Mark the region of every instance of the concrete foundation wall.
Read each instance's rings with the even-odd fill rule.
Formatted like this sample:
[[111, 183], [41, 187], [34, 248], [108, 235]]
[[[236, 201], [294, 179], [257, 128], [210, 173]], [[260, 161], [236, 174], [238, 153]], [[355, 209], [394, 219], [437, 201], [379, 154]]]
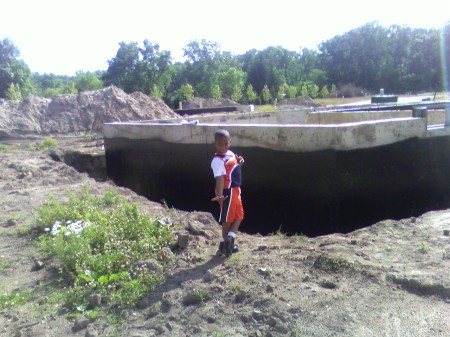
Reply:
[[297, 152], [319, 151], [328, 149], [339, 150], [345, 150], [374, 147], [388, 144], [415, 137], [424, 137], [426, 133], [426, 120], [419, 118], [405, 118], [399, 119], [332, 125], [256, 124], [209, 124], [187, 125], [159, 123], [118, 123], [104, 124], [105, 139], [119, 138], [149, 140], [156, 140], [175, 144], [208, 145], [213, 143], [214, 133], [218, 128], [225, 128], [231, 132], [233, 145], [241, 147], [258, 147], [280, 151]]
[[267, 112], [258, 112], [218, 114], [214, 114], [202, 116], [186, 116], [174, 119], [158, 120], [159, 121], [152, 120], [146, 122], [151, 123], [155, 123], [155, 122], [168, 124], [179, 123], [184, 120], [187, 121], [198, 121], [202, 124], [216, 124], [218, 123], [235, 124], [305, 124], [309, 109], [299, 109], [297, 110], [290, 110]]
[[[387, 119], [412, 117], [412, 111], [408, 110], [404, 111], [382, 111], [360, 112], [309, 112], [306, 119], [306, 124], [337, 124], [359, 122], [380, 120]], [[432, 125], [445, 124], [446, 120], [446, 110], [431, 110], [427, 112], [428, 117], [427, 122], [428, 125]]]

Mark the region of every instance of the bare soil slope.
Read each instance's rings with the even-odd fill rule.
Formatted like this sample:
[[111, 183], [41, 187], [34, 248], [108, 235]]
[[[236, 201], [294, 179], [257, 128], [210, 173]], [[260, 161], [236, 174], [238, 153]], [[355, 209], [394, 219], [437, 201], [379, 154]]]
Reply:
[[83, 92], [77, 95], [63, 95], [51, 98], [31, 97], [21, 102], [16, 102], [0, 99], [0, 139], [34, 135], [63, 134], [77, 134], [89, 132], [102, 132], [104, 122], [140, 120], [170, 118], [180, 117], [161, 100], [147, 96], [139, 92], [128, 95], [122, 90], [114, 86], [91, 92]]
[[[126, 189], [117, 187], [109, 182], [99, 183], [62, 162], [52, 160], [48, 153], [31, 151], [28, 141], [8, 141], [0, 154], [0, 292], [5, 293], [20, 289], [34, 291], [30, 302], [17, 308], [0, 311], [0, 336], [293, 336], [450, 336], [450, 237], [443, 234], [450, 228], [450, 210], [431, 212], [419, 217], [397, 221], [387, 220], [346, 235], [336, 234], [315, 238], [299, 237], [239, 235], [240, 252], [227, 259], [216, 256], [219, 228], [211, 214], [198, 212], [189, 213], [166, 209], [158, 203], [151, 202]], [[162, 214], [183, 225], [179, 232], [189, 234], [189, 246], [174, 252], [179, 255], [176, 264], [166, 272], [164, 281], [156, 291], [145, 296], [137, 307], [122, 312], [126, 324], [115, 326], [103, 316], [92, 322], [85, 329], [73, 330], [74, 322], [54, 310], [50, 312], [42, 288], [53, 283], [53, 261], [45, 261], [43, 268], [36, 268], [36, 260], [42, 258], [30, 235], [21, 235], [23, 229], [33, 224], [36, 208], [52, 193], [59, 199], [67, 198], [67, 189], [79, 190], [86, 185], [96, 194], [112, 189], [137, 202], [146, 212], [156, 215]], [[101, 143], [60, 138], [61, 151], [75, 148], [94, 155], [101, 152]]]

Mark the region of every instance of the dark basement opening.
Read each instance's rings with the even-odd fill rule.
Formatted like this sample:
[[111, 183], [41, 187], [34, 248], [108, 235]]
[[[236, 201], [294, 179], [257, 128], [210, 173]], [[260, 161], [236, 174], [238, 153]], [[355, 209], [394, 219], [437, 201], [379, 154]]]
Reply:
[[[450, 136], [422, 139], [414, 138], [386, 146], [346, 151], [327, 150], [302, 153], [281, 152], [257, 148], [234, 148], [235, 152], [243, 155], [246, 160], [243, 178], [242, 196], [246, 215], [240, 230], [247, 233], [267, 235], [279, 231], [289, 234], [300, 233], [311, 237], [333, 233], [347, 233], [373, 224], [382, 220], [415, 217], [432, 210], [447, 209], [450, 204]], [[212, 151], [189, 145], [177, 146], [155, 141], [149, 142], [119, 139], [109, 141], [106, 152], [108, 176], [118, 185], [129, 188], [153, 201], [159, 202], [164, 201], [171, 207], [187, 211], [210, 211], [217, 219], [219, 206], [209, 200], [213, 197], [214, 181], [209, 167]]]

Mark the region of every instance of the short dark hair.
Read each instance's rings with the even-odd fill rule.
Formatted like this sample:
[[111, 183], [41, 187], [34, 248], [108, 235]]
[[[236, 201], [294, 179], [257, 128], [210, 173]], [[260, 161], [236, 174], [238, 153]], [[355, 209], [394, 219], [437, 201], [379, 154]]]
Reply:
[[216, 131], [214, 137], [215, 140], [222, 139], [224, 138], [231, 139], [230, 133], [226, 130], [225, 129], [221, 129], [221, 130]]

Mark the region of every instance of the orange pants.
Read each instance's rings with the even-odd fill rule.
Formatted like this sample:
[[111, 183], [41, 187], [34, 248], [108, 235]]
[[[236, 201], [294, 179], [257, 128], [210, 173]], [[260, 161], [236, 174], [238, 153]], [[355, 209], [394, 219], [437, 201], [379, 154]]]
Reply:
[[220, 208], [221, 206], [219, 221], [220, 224], [227, 223], [231, 223], [235, 221], [240, 221], [244, 219], [244, 211], [241, 196], [241, 191], [240, 187], [233, 187], [229, 189], [224, 189], [223, 195], [228, 197], [220, 203]]

